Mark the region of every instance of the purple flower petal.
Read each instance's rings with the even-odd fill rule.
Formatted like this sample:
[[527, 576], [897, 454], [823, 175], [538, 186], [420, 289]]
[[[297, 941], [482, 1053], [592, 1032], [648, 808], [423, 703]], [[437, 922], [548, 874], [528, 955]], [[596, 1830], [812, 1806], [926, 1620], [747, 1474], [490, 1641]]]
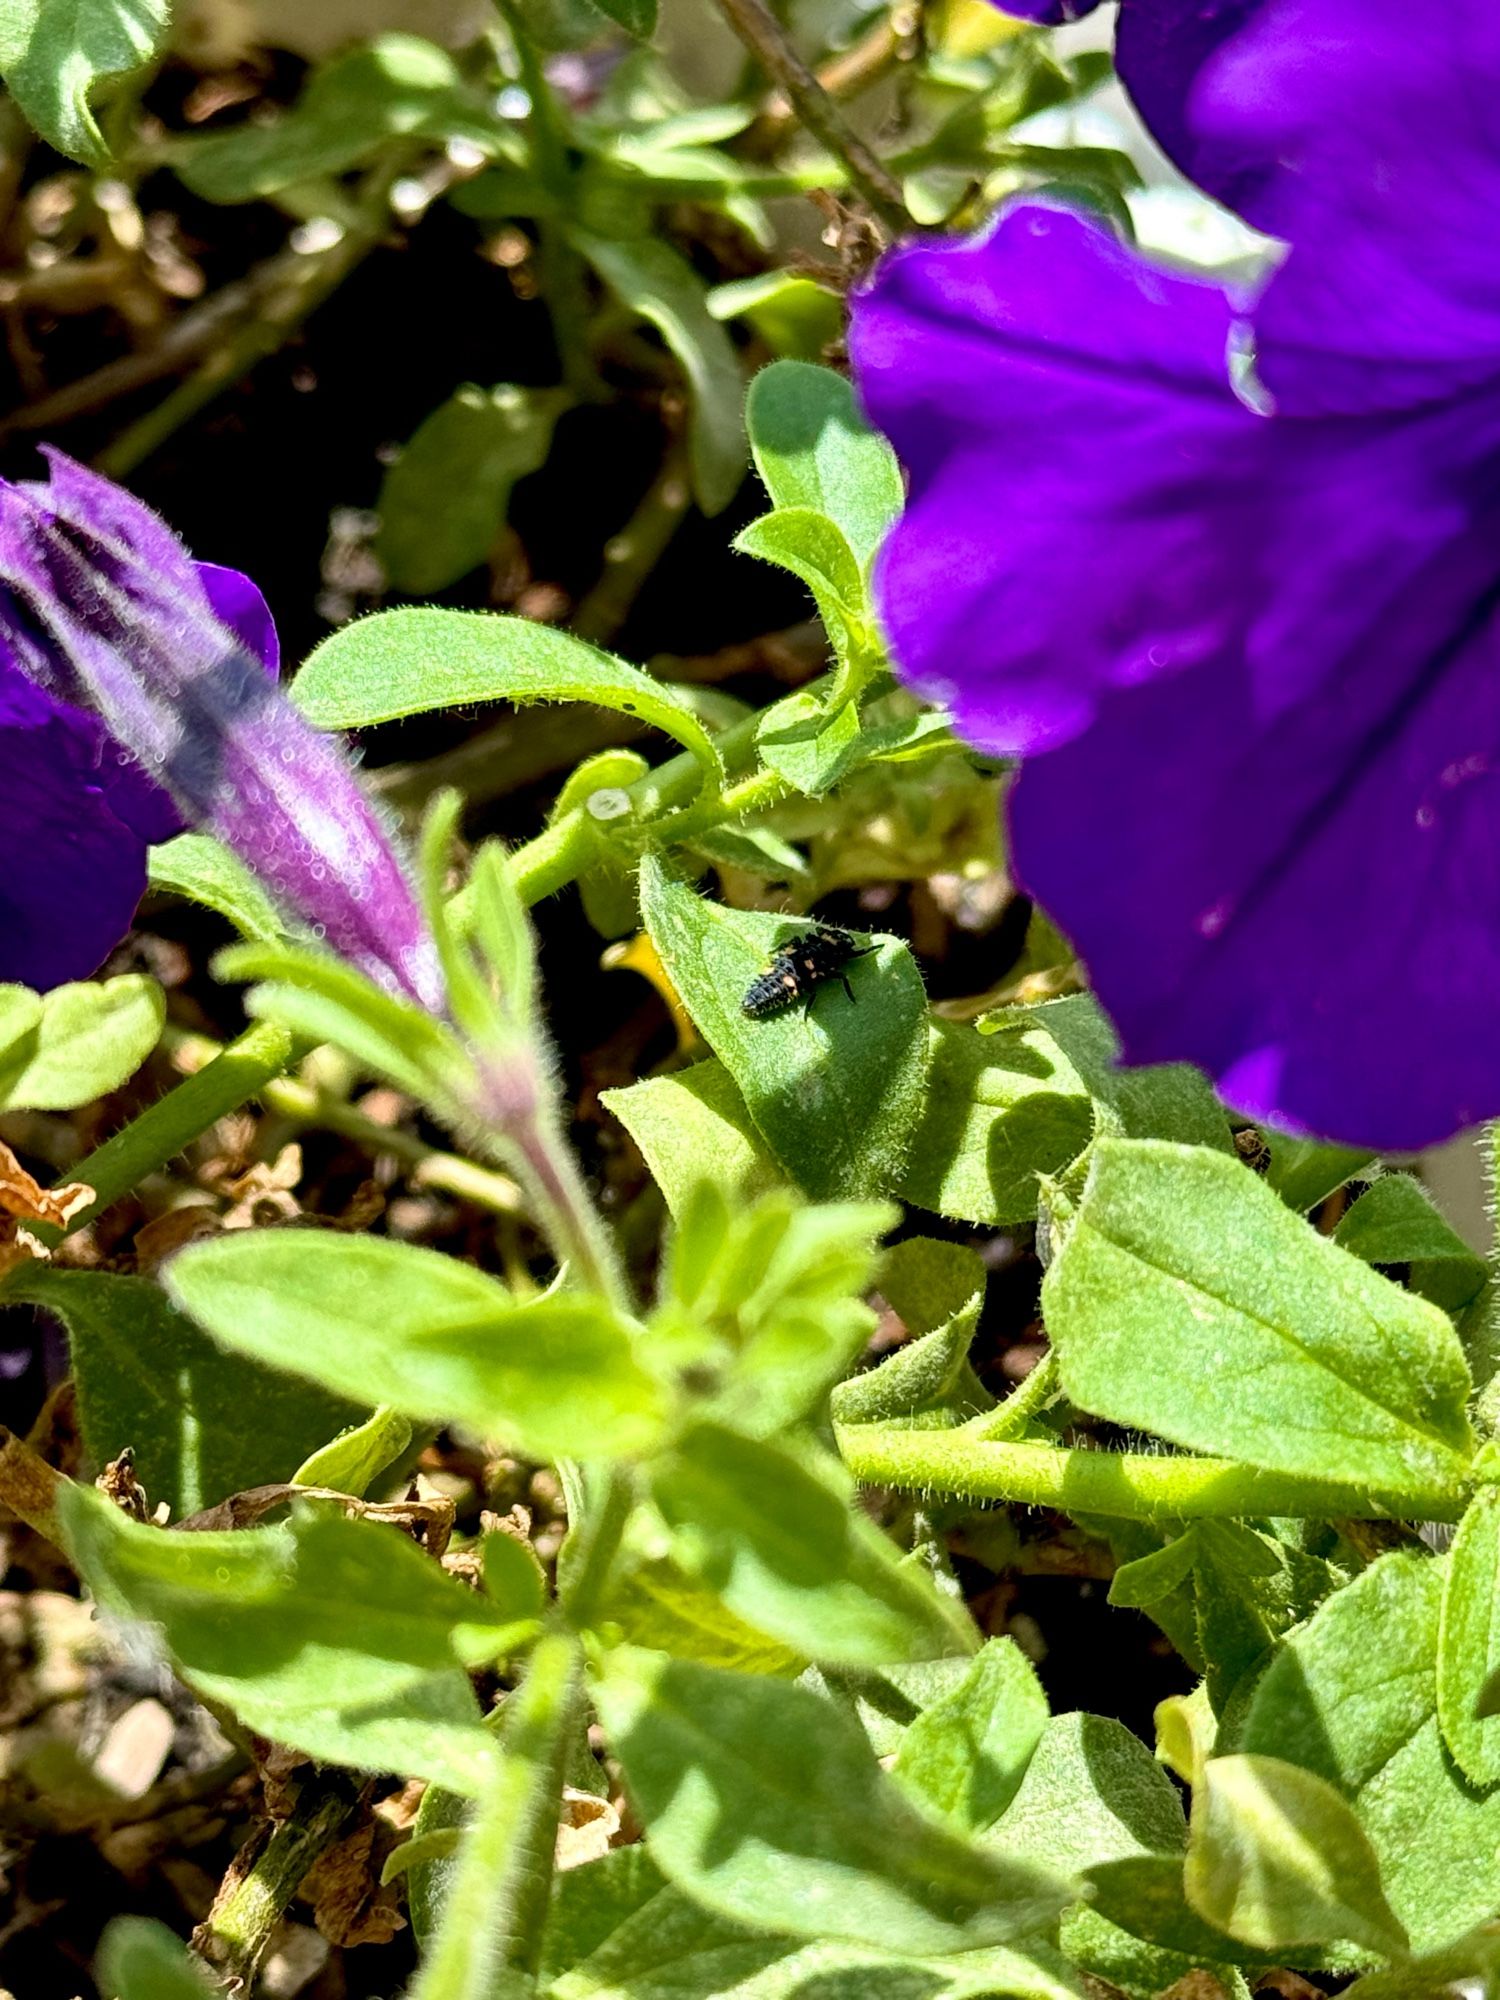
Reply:
[[1245, 1110], [1350, 1143], [1413, 1148], [1500, 1109], [1500, 1040], [1491, 1027], [1500, 974], [1500, 558], [1500, 384], [1405, 414], [1310, 420], [1255, 414], [1229, 388], [1235, 301], [1211, 287], [1153, 269], [1080, 218], [1032, 207], [1012, 210], [983, 243], [912, 247], [889, 259], [856, 307], [853, 347], [861, 393], [911, 469], [912, 501], [876, 572], [883, 620], [906, 677], [953, 700], [964, 733], [992, 750], [1051, 750], [1028, 765], [1013, 793], [1013, 848], [1019, 876], [1077, 942], [1133, 1061], [1196, 1060]]
[[[188, 823], [215, 832], [256, 871], [274, 896], [365, 972], [439, 1011], [443, 995], [434, 945], [390, 839], [358, 786], [339, 746], [310, 727], [277, 688], [248, 644], [264, 648], [268, 622], [246, 589], [220, 575], [206, 579], [162, 522], [122, 489], [51, 452], [50, 484], [0, 487], [0, 621], [19, 672], [50, 696], [97, 716], [117, 744], [168, 792]], [[245, 641], [215, 614], [211, 593], [246, 634]]]
[[1155, 135], [1189, 175], [1292, 247], [1255, 314], [1258, 370], [1281, 409], [1302, 414], [1352, 412], [1414, 403], [1480, 383], [1494, 373], [1500, 350], [1500, 258], [1495, 255], [1494, 218], [1500, 203], [1500, 124], [1492, 110], [1500, 84], [1500, 15], [1487, 0], [1453, 0], [1423, 13], [1418, 33], [1409, 0], [1124, 0], [1118, 38], [1118, 67]]
[[[1095, 224], [1062, 210], [1026, 204], [1006, 212], [990, 237], [966, 244], [923, 243], [895, 251], [853, 305], [851, 348], [859, 390], [872, 419], [890, 438], [910, 473], [910, 504], [881, 554], [876, 580], [883, 623], [906, 679], [926, 695], [953, 704], [963, 734], [992, 751], [1035, 751], [1065, 740], [1089, 723], [1101, 693], [1214, 657], [1233, 639], [1244, 545], [1256, 505], [1248, 485], [1262, 447], [1263, 423], [1233, 396], [1226, 366], [1235, 308], [1220, 288], [1152, 269]], [[1216, 511], [1214, 532], [1202, 528], [1203, 509]], [[1226, 466], [1247, 482], [1241, 501]]]
[[15, 673], [0, 671], [0, 788], [15, 846], [0, 877], [0, 979], [44, 989], [93, 973], [128, 930], [146, 881], [146, 845], [112, 811], [111, 788], [100, 763], [102, 732], [93, 719], [65, 711]]
[[1124, 0], [1116, 36], [1116, 65], [1120, 77], [1157, 142], [1187, 176], [1261, 228], [1276, 234], [1275, 159], [1257, 139], [1226, 132], [1211, 134], [1198, 128], [1193, 113], [1199, 76], [1216, 52], [1263, 8], [1266, 0]]
[[1492, 615], [1463, 630], [1458, 574], [1475, 560], [1467, 550], [1431, 576], [1444, 601], [1436, 617], [1414, 588], [1385, 627], [1372, 620], [1367, 653], [1352, 648], [1317, 692], [1271, 719], [1260, 713], [1244, 667], [1229, 659], [1115, 698], [1085, 738], [1027, 766], [1011, 798], [1012, 838], [1021, 877], [1081, 948], [1130, 1061], [1192, 1060], [1208, 1071], [1237, 1108], [1280, 1125], [1381, 1150], [1418, 1149], [1500, 1110], [1500, 1047], [1493, 1000], [1500, 982], [1500, 707], [1495, 698], [1500, 632]]

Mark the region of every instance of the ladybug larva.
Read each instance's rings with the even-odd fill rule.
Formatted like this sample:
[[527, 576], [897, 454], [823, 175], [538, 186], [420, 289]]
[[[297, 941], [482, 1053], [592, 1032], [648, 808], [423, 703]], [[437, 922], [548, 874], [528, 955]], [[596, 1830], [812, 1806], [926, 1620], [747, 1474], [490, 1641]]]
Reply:
[[838, 976], [850, 1001], [854, 998], [845, 970], [852, 961], [876, 951], [875, 945], [859, 947], [850, 933], [820, 925], [777, 946], [768, 967], [750, 984], [741, 1003], [743, 1013], [754, 1020], [774, 1016], [800, 1003], [810, 1006], [819, 984]]

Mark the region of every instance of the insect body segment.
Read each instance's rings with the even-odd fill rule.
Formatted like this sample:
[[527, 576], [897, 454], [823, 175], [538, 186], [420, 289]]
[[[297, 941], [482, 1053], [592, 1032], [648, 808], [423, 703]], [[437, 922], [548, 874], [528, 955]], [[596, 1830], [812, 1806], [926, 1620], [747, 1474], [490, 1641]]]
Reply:
[[849, 933], [822, 925], [785, 942], [775, 950], [769, 967], [752, 982], [741, 1001], [743, 1014], [756, 1020], [774, 1016], [798, 1004], [810, 1005], [820, 984], [837, 976], [851, 1002], [854, 997], [845, 970], [849, 963], [876, 950], [874, 946], [859, 947]]

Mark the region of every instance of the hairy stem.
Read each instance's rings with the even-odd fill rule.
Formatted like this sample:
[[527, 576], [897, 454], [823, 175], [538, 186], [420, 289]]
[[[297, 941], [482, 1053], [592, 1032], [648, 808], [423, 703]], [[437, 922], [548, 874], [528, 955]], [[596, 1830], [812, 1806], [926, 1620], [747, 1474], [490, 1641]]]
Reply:
[[354, 1813], [357, 1801], [348, 1781], [337, 1781], [323, 1788], [306, 1783], [291, 1815], [277, 1823], [264, 1822], [236, 1856], [221, 1884], [208, 1916], [193, 1934], [193, 1948], [234, 1992], [247, 1992], [271, 1936], [312, 1865], [339, 1838]]
[[581, 1662], [575, 1641], [555, 1635], [543, 1638], [533, 1652], [525, 1679], [501, 1711], [501, 1763], [467, 1828], [439, 1927], [408, 2000], [526, 2000], [534, 1993], [553, 1868], [553, 1853], [569, 1743], [582, 1694]]
[[1157, 1456], [980, 1440], [963, 1430], [935, 1432], [871, 1425], [836, 1426], [838, 1449], [852, 1474], [865, 1484], [1129, 1519], [1240, 1518], [1267, 1514], [1330, 1520], [1338, 1517], [1457, 1520], [1466, 1502], [1467, 1491], [1456, 1486], [1390, 1496], [1223, 1460], [1169, 1454]]
[[79, 1163], [67, 1177], [94, 1188], [94, 1203], [72, 1218], [64, 1233], [37, 1224], [35, 1234], [52, 1242], [86, 1224], [183, 1151], [216, 1122], [259, 1094], [265, 1085], [292, 1065], [305, 1051], [285, 1029], [267, 1022], [251, 1026], [201, 1070], [181, 1083]]

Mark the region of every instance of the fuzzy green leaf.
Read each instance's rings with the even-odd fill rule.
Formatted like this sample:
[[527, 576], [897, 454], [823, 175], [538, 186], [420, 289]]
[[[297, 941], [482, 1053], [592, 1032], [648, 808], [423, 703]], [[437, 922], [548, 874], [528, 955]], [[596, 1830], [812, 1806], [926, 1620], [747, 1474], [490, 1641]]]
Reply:
[[293, 697], [311, 721], [325, 729], [363, 728], [407, 715], [492, 702], [583, 701], [638, 718], [662, 730], [694, 754], [710, 776], [717, 777], [720, 763], [710, 737], [678, 693], [645, 673], [567, 633], [516, 616], [409, 606], [359, 620], [332, 634], [314, 650], [293, 683]]
[[224, 1704], [249, 1728], [326, 1762], [426, 1777], [467, 1795], [480, 1789], [494, 1766], [494, 1747], [482, 1724], [465, 1667], [491, 1657], [509, 1627], [504, 1613], [449, 1577], [396, 1529], [308, 1508], [284, 1524], [245, 1531], [178, 1533], [133, 1522], [92, 1488], [66, 1487], [60, 1506], [70, 1554], [95, 1600], [112, 1615], [155, 1627], [175, 1668], [203, 1699]]
[[746, 419], [755, 464], [777, 509], [812, 509], [825, 515], [841, 529], [863, 574], [868, 575], [874, 555], [905, 504], [901, 471], [890, 445], [863, 420], [849, 382], [831, 369], [800, 361], [781, 360], [761, 371], [753, 380], [747, 400]]
[[598, 1458], [645, 1449], [655, 1440], [664, 1414], [661, 1390], [635, 1357], [632, 1329], [607, 1306], [588, 1295], [554, 1293], [521, 1303], [498, 1281], [450, 1257], [385, 1239], [320, 1232], [255, 1231], [232, 1234], [185, 1249], [171, 1264], [168, 1283], [175, 1298], [222, 1346], [345, 1394], [359, 1395], [429, 1421], [457, 1421], [538, 1458], [569, 1455]]
[[808, 1657], [852, 1665], [879, 1665], [895, 1660], [973, 1651], [973, 1627], [959, 1605], [939, 1594], [923, 1572], [903, 1563], [896, 1548], [857, 1508], [832, 1475], [774, 1443], [746, 1438], [717, 1424], [697, 1424], [652, 1468], [650, 1494], [673, 1531], [677, 1559], [737, 1615]]
[[649, 857], [642, 867], [642, 906], [653, 943], [698, 1027], [733, 1078], [773, 1155], [808, 1194], [824, 1199], [883, 1191], [895, 1182], [922, 1104], [928, 1057], [925, 990], [907, 948], [894, 938], [879, 939], [875, 953], [849, 964], [852, 1003], [835, 980], [818, 991], [813, 1005], [759, 1021], [744, 1016], [740, 1001], [779, 943], [797, 934], [797, 927], [764, 913], [730, 910], [706, 902]]
[[1044, 1927], [1074, 1894], [1072, 1884], [1028, 1863], [989, 1856], [921, 1815], [880, 1770], [859, 1725], [809, 1690], [769, 1678], [728, 1674], [623, 1648], [610, 1655], [596, 1692], [599, 1711], [659, 1866], [694, 1900], [742, 1923], [795, 1935], [880, 1942], [888, 1950], [917, 1953], [958, 1951], [1026, 1936]]
[[26, 118], [54, 148], [71, 158], [98, 165], [110, 156], [90, 103], [99, 87], [145, 67], [163, 48], [170, 26], [171, 0], [7, 0], [0, 12], [0, 76]]
[[141, 1278], [34, 1263], [17, 1272], [4, 1294], [8, 1302], [26, 1301], [55, 1312], [67, 1328], [84, 1445], [93, 1467], [100, 1468], [127, 1448], [133, 1449], [136, 1472], [152, 1505], [165, 1501], [179, 1520], [244, 1489], [291, 1478], [308, 1454], [359, 1415], [359, 1406], [237, 1355], [226, 1355], [177, 1310], [157, 1285]]
[[1184, 1881], [1190, 1902], [1207, 1920], [1246, 1944], [1264, 1949], [1354, 1941], [1388, 1957], [1407, 1955], [1408, 1938], [1382, 1893], [1378, 1860], [1356, 1817], [1332, 1785], [1310, 1772], [1270, 1756], [1235, 1755], [1208, 1760], [1195, 1800]]
[[1448, 1319], [1312, 1231], [1233, 1157], [1157, 1141], [1097, 1141], [1085, 1194], [1044, 1287], [1044, 1307], [1068, 1394], [1083, 1408], [1118, 1423], [1148, 1429], [1183, 1446], [1305, 1476], [1356, 1482], [1393, 1495], [1447, 1495], [1463, 1479], [1473, 1446], [1465, 1409], [1470, 1384], [1462, 1351]]
[[104, 981], [71, 983], [54, 988], [42, 997], [38, 1016], [30, 1032], [0, 1052], [0, 1109], [70, 1110], [111, 1093], [133, 1075], [156, 1045], [165, 1019], [165, 996], [156, 981], [143, 975], [124, 975]]

